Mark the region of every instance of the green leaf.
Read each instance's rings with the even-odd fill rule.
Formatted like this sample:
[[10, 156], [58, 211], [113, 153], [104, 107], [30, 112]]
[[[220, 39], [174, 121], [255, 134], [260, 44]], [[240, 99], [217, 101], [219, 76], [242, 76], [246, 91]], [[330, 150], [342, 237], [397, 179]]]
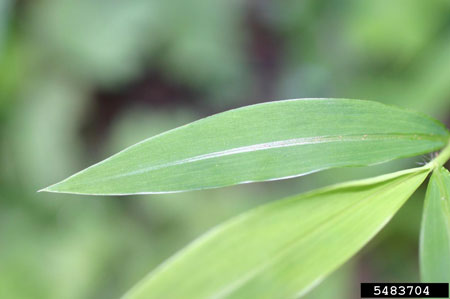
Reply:
[[306, 293], [328, 274], [347, 260], [359, 250], [383, 227], [424, 180], [429, 172], [429, 168], [421, 167], [365, 180], [357, 181], [326, 188], [309, 193], [270, 203], [243, 214], [215, 228], [170, 259], [141, 282], [124, 297], [129, 299], [154, 298], [292, 298]]
[[371, 165], [397, 158], [418, 155], [439, 149], [447, 143], [450, 134], [441, 123], [426, 116], [377, 103], [368, 101], [337, 99], [300, 99], [265, 103], [246, 107], [214, 115], [156, 136], [135, 145], [43, 191], [89, 194], [117, 195], [128, 194], [174, 192], [225, 186], [256, 181], [262, 181], [292, 177], [335, 167]]
[[422, 223], [420, 243], [420, 258], [421, 274], [423, 282], [450, 282], [450, 174], [445, 168], [441, 167], [433, 172], [428, 188], [425, 200]]

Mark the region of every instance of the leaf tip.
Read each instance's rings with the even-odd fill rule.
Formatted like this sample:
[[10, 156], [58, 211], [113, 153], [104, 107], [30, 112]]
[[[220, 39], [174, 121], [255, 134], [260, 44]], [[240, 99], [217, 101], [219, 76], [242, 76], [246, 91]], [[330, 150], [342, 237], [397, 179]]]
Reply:
[[53, 189], [53, 186], [55, 185], [52, 185], [41, 189], [37, 191], [37, 193], [48, 192], [57, 192], [57, 191]]
[[36, 192], [39, 193], [43, 192], [56, 193], [60, 193], [65, 191], [60, 189], [59, 187], [61, 183], [59, 182], [54, 184], [41, 189]]

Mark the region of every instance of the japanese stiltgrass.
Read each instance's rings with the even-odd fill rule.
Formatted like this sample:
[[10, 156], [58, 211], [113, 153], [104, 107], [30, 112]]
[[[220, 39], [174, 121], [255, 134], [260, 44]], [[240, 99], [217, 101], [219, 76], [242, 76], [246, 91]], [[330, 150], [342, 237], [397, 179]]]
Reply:
[[245, 183], [289, 178], [332, 168], [370, 165], [405, 157], [415, 156], [444, 149], [435, 159], [421, 167], [329, 187], [267, 204], [245, 213], [213, 229], [188, 246], [151, 273], [126, 294], [126, 298], [292, 298], [304, 294], [363, 247], [389, 221], [402, 205], [423, 182], [429, 173], [433, 173], [426, 197], [421, 238], [421, 267], [424, 281], [441, 282], [449, 280], [450, 232], [450, 177], [442, 165], [450, 158], [450, 133], [440, 122], [422, 114], [368, 101], [341, 99], [300, 99], [265, 103], [228, 111], [183, 126], [145, 140], [42, 191], [96, 195], [115, 195], [177, 192], [227, 186]]

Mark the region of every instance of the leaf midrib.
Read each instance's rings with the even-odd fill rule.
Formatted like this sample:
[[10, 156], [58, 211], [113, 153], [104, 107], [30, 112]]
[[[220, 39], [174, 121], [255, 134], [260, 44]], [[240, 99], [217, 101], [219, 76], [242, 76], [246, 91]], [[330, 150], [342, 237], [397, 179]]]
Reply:
[[105, 178], [103, 180], [115, 179], [140, 174], [165, 168], [180, 165], [206, 160], [216, 158], [239, 154], [280, 148], [298, 146], [318, 144], [324, 143], [343, 142], [368, 141], [387, 140], [399, 139], [408, 140], [419, 140], [442, 141], [446, 139], [439, 135], [417, 134], [356, 134], [354, 135], [319, 136], [313, 137], [308, 137], [289, 139], [238, 147], [196, 156], [144, 168]]

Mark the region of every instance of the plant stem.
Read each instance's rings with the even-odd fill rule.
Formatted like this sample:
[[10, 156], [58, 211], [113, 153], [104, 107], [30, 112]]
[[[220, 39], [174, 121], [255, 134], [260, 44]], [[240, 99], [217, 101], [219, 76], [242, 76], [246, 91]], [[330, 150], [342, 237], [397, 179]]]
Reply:
[[443, 166], [450, 158], [450, 142], [441, 152], [436, 158], [429, 163], [428, 164], [431, 169], [436, 169]]

